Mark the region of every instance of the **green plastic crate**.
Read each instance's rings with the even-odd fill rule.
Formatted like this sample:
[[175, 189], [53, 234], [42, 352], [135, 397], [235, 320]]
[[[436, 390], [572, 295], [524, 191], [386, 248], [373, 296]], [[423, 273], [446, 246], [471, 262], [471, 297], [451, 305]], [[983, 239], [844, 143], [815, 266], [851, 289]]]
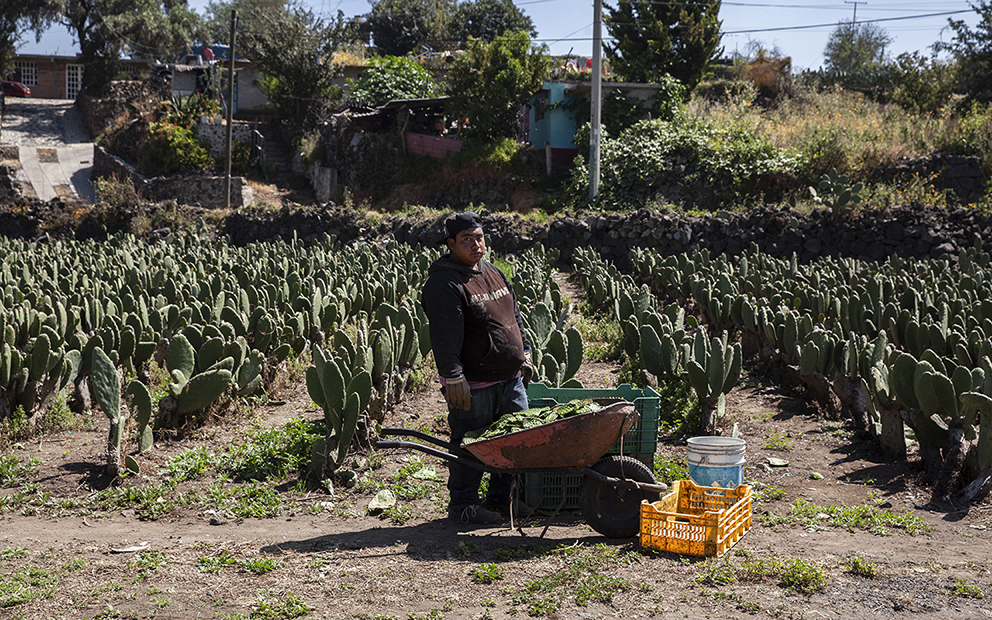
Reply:
[[[640, 416], [638, 422], [623, 438], [623, 454], [635, 458], [654, 470], [654, 455], [657, 448], [660, 401], [658, 393], [651, 388], [637, 389], [628, 384], [623, 384], [614, 389], [552, 388], [541, 383], [531, 383], [526, 390], [530, 407], [544, 407], [580, 399], [595, 399], [600, 402], [613, 400], [618, 401], [624, 400], [632, 402]], [[524, 476], [524, 501], [530, 506], [544, 510], [553, 510], [558, 507], [564, 494], [565, 500], [562, 509], [573, 510], [578, 508], [578, 494], [582, 476], [578, 474], [548, 474], [528, 474]], [[619, 442], [607, 452], [616, 455], [621, 452]]]
[[[523, 499], [528, 505], [537, 509], [552, 511], [559, 507], [564, 492], [565, 500], [561, 510], [575, 510], [579, 508], [579, 493], [583, 476], [579, 474], [545, 473], [543, 474], [524, 474], [523, 479]], [[655, 454], [629, 455], [642, 462], [653, 472], [654, 468], [653, 458]]]

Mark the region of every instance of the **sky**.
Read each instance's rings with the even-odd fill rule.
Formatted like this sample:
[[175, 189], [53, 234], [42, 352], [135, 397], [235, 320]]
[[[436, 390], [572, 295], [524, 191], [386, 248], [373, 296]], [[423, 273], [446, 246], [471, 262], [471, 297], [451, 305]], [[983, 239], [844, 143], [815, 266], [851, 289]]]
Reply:
[[[951, 41], [953, 33], [947, 26], [948, 18], [959, 19], [974, 27], [979, 19], [966, 0], [929, 1], [915, 0], [835, 0], [826, 3], [807, 0], [739, 0], [722, 2], [720, 14], [722, 22], [724, 55], [744, 54], [757, 44], [769, 51], [776, 50], [792, 58], [793, 72], [821, 67], [827, 38], [840, 20], [872, 21], [885, 31], [893, 40], [887, 51], [893, 57], [904, 52], [918, 51], [928, 56], [934, 41]], [[588, 57], [592, 56], [593, 0], [515, 0], [514, 4], [532, 19], [538, 32], [536, 40], [547, 45], [554, 55], [570, 54]], [[63, 26], [49, 31], [38, 44], [30, 34], [18, 49], [19, 53], [70, 55], [80, 50]], [[348, 17], [370, 12], [369, 0], [299, 0], [318, 14], [333, 16], [340, 10]], [[189, 0], [190, 7], [202, 14], [209, 0]]]

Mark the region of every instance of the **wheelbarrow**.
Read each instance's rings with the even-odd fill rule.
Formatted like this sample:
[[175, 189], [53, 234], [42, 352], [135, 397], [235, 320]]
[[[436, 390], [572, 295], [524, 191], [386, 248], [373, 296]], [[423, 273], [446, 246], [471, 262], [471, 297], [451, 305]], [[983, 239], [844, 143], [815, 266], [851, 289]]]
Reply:
[[[655, 501], [668, 489], [667, 485], [657, 483], [650, 469], [639, 461], [628, 456], [606, 454], [639, 419], [633, 403], [616, 402], [597, 411], [569, 417], [531, 428], [460, 446], [412, 429], [383, 428], [382, 436], [407, 436], [421, 441], [380, 440], [376, 444], [377, 448], [405, 448], [415, 450], [481, 471], [496, 474], [558, 473], [583, 475], [578, 502], [583, 516], [594, 530], [610, 538], [627, 538], [635, 536], [639, 530], [641, 500]], [[561, 501], [549, 518], [541, 536], [545, 534], [550, 524], [565, 502], [564, 492]]]

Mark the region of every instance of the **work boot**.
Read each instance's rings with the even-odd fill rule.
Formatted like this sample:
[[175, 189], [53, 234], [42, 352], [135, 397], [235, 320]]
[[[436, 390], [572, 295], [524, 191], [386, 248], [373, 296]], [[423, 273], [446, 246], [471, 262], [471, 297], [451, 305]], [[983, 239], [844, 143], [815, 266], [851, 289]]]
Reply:
[[499, 512], [494, 511], [477, 504], [466, 506], [449, 508], [448, 514], [449, 518], [466, 524], [493, 524], [499, 522], [502, 518]]
[[[535, 509], [531, 507], [521, 500], [516, 499], [513, 504], [512, 510], [514, 518], [525, 518], [530, 516], [534, 513]], [[507, 498], [499, 501], [487, 501], [486, 507], [494, 510], [498, 510], [508, 518], [510, 514], [510, 502]]]

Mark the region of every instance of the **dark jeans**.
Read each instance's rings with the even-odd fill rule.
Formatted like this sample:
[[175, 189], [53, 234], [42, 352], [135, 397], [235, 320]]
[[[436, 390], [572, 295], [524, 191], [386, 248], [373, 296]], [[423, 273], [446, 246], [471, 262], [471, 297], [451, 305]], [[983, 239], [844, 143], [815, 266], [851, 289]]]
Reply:
[[[505, 414], [523, 411], [529, 408], [525, 389], [521, 379], [516, 378], [482, 389], [473, 389], [471, 393], [472, 411], [449, 409], [448, 419], [451, 432], [451, 442], [459, 446], [465, 434], [470, 431], [483, 430], [493, 422]], [[450, 494], [449, 510], [456, 509], [479, 503], [479, 488], [483, 472], [449, 461], [449, 472], [448, 487]], [[509, 505], [510, 486], [513, 476], [492, 474], [490, 481], [486, 501], [493, 505]]]

